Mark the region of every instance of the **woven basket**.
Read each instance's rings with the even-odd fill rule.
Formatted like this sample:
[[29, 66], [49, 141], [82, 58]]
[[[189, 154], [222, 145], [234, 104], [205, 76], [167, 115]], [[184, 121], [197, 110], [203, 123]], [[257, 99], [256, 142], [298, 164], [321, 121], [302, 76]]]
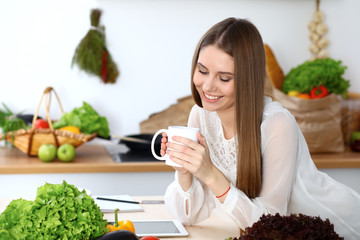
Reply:
[[[59, 98], [55, 90], [51, 87], [47, 87], [44, 91], [41, 97], [40, 101], [38, 105], [33, 119], [32, 126], [30, 129], [23, 129], [6, 133], [5, 139], [11, 143], [17, 148], [23, 152], [30, 156], [38, 156], [38, 150], [42, 144], [53, 144], [57, 147], [66, 143], [72, 144], [76, 148], [84, 143], [89, 141], [96, 137], [97, 133], [89, 134], [91, 135], [80, 133], [78, 134], [73, 132], [62, 130], [54, 130], [52, 122], [49, 114], [51, 99], [51, 93], [54, 93], [57, 99], [60, 108], [62, 113], [64, 113], [64, 111]], [[45, 103], [46, 119], [48, 121], [49, 127], [48, 129], [36, 129], [35, 125], [40, 107], [44, 99]]]

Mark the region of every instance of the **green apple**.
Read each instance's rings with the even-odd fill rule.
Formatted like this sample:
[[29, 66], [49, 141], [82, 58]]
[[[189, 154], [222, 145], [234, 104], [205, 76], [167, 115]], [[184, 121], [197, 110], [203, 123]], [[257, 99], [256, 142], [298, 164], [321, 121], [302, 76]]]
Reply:
[[56, 146], [52, 144], [42, 144], [38, 150], [38, 156], [40, 160], [44, 162], [48, 162], [53, 161], [56, 157], [56, 152], [57, 154], [56, 147]]
[[76, 156], [76, 152], [75, 148], [72, 144], [68, 144], [68, 143], [60, 146], [57, 151], [57, 155], [58, 159], [64, 162], [68, 162], [72, 161], [75, 157]]

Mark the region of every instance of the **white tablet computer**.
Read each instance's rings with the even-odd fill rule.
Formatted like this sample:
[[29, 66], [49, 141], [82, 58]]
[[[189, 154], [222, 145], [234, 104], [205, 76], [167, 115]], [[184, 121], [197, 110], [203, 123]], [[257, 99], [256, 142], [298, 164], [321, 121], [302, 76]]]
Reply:
[[[189, 235], [187, 231], [182, 224], [178, 220], [172, 219], [170, 220], [130, 220], [133, 222], [135, 229], [136, 235], [139, 237], [147, 236], [164, 237], [178, 237], [187, 236]], [[111, 224], [115, 224], [113, 223], [109, 222]]]

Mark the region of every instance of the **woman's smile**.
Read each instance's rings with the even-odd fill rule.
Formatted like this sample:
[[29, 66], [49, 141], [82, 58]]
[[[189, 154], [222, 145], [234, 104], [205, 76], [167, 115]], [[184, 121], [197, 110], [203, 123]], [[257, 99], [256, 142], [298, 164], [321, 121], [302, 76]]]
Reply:
[[208, 94], [204, 92], [203, 93], [204, 99], [207, 101], [211, 102], [215, 102], [219, 100], [219, 99], [223, 97], [221, 96], [216, 96]]

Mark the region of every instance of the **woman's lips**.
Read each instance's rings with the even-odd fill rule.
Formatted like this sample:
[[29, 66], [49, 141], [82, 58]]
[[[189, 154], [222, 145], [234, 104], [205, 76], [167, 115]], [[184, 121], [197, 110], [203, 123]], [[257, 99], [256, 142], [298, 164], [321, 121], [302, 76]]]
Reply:
[[204, 99], [208, 102], [215, 102], [222, 98], [222, 96], [216, 96], [208, 94], [204, 92], [203, 93]]

